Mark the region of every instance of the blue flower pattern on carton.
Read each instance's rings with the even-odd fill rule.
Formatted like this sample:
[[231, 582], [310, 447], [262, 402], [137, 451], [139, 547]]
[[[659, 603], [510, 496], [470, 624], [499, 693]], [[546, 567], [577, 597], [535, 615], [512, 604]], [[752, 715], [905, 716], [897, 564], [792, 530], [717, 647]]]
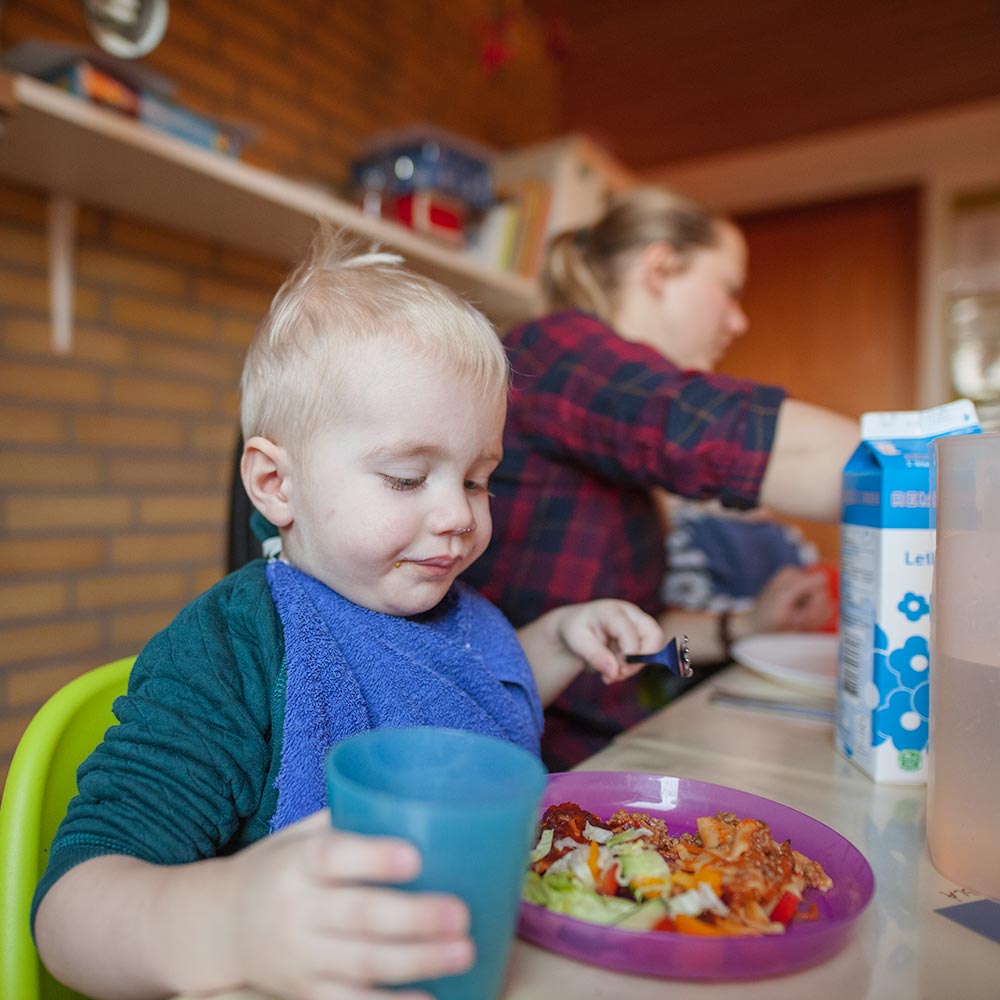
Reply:
[[918, 621], [930, 612], [930, 607], [928, 601], [921, 595], [915, 594], [911, 592], [907, 593], [897, 607], [900, 612], [905, 615], [908, 620], [912, 622]]
[[[928, 734], [929, 679], [928, 674], [929, 650], [927, 638], [912, 635], [901, 648], [889, 651], [887, 634], [877, 625], [875, 629], [874, 673], [877, 683], [878, 703], [872, 713], [873, 744], [877, 746], [889, 739], [897, 750], [919, 750], [926, 747]], [[908, 594], [898, 608], [905, 614], [905, 609], [917, 595]], [[919, 598], [925, 606], [926, 600]]]

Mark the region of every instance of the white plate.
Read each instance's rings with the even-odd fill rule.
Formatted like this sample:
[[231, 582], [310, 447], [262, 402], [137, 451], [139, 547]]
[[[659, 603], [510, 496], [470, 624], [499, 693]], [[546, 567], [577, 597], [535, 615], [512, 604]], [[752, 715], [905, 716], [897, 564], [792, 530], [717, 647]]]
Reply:
[[837, 635], [821, 633], [771, 633], [751, 636], [736, 641], [732, 647], [732, 656], [739, 663], [774, 680], [819, 692], [832, 694], [836, 691], [839, 639]]

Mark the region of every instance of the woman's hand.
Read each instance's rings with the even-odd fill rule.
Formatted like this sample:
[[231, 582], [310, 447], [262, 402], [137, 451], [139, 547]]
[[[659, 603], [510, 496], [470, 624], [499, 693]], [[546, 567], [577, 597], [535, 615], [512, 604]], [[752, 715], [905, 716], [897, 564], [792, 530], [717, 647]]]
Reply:
[[826, 626], [835, 610], [826, 574], [821, 570], [788, 566], [774, 573], [758, 596], [749, 617], [749, 633], [784, 631], [814, 631]]

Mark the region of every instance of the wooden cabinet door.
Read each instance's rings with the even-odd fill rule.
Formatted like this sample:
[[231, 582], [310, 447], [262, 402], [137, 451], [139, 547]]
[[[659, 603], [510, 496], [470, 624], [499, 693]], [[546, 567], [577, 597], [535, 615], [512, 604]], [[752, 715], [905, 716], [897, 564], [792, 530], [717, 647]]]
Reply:
[[[737, 219], [746, 234], [749, 250], [749, 269], [744, 301], [750, 324], [749, 332], [734, 343], [719, 370], [783, 386], [794, 396], [858, 417], [863, 411], [913, 409], [916, 397], [916, 332], [919, 222], [917, 190], [907, 189], [845, 200], [745, 215]], [[805, 522], [800, 526], [828, 560], [838, 561], [839, 527]]]

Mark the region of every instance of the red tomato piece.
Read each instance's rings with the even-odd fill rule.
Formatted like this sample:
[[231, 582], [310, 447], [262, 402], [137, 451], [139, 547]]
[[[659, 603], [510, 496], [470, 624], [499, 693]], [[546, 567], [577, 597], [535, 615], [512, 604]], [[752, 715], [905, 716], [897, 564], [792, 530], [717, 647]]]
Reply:
[[773, 922], [777, 922], [787, 926], [791, 921], [797, 911], [800, 901], [799, 897], [793, 893], [786, 890], [778, 901], [771, 913], [770, 918]]
[[617, 878], [618, 864], [614, 863], [605, 871], [597, 885], [597, 893], [607, 896], [613, 896], [617, 895], [618, 887]]

